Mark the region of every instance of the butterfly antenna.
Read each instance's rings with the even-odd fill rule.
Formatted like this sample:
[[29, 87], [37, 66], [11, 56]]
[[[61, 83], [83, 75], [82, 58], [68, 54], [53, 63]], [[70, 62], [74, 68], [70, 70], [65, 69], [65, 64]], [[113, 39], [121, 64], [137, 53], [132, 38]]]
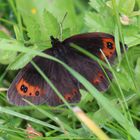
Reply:
[[63, 28], [63, 24], [65, 19], [66, 19], [68, 13], [66, 12], [62, 20], [59, 25], [60, 25], [60, 40], [62, 41]]

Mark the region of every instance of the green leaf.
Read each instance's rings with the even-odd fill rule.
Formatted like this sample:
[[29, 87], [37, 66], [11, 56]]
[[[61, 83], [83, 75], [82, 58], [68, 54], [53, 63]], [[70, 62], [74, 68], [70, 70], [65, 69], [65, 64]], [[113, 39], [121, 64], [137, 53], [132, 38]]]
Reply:
[[62, 39], [68, 38], [70, 35], [70, 28], [65, 28], [63, 31], [62, 35]]
[[133, 84], [129, 84], [134, 82], [132, 80], [132, 79], [129, 73], [128, 72], [127, 70], [126, 72], [126, 68], [125, 70], [122, 66], [120, 69], [122, 69], [118, 72], [115, 72], [115, 76], [116, 75], [120, 85], [121, 89], [123, 89], [127, 91], [129, 91], [131, 88], [131, 90], [135, 90], [135, 88]]
[[22, 40], [22, 37], [19, 29], [17, 25], [14, 25], [14, 29], [15, 35], [17, 40]]
[[[116, 5], [119, 12], [119, 13], [124, 14], [129, 16], [133, 11], [134, 9], [135, 4], [135, 0], [116, 0]], [[106, 2], [107, 5], [112, 8], [113, 7], [112, 4], [112, 0], [110, 0]]]
[[30, 52], [25, 54], [23, 53], [19, 54], [13, 62], [11, 63], [10, 64], [8, 68], [8, 69], [13, 70], [17, 70], [23, 68], [26, 64], [30, 62], [35, 55], [32, 55]]
[[[10, 51], [0, 50], [0, 57], [1, 55], [0, 59], [0, 63], [3, 64], [8, 64], [12, 62], [14, 62], [12, 61], [16, 58], [17, 52], [15, 52], [8, 50]], [[3, 48], [7, 47], [8, 48], [12, 45], [14, 44], [11, 44], [11, 40], [9, 39], [0, 38], [0, 46], [4, 47]]]
[[85, 17], [86, 24], [88, 27], [90, 31], [94, 31], [103, 32], [112, 33], [113, 31], [111, 30], [113, 30], [112, 26], [114, 26], [113, 23], [113, 19], [110, 19], [110, 17], [105, 18], [105, 16], [110, 16], [108, 15], [102, 15], [99, 13], [92, 12], [88, 12]]
[[8, 51], [0, 50], [0, 57], [1, 55], [0, 59], [0, 63], [3, 64], [8, 64], [12, 62], [13, 62], [16, 57], [17, 53], [10, 51]]
[[48, 39], [52, 34], [55, 38], [56, 37], [60, 34], [60, 26], [56, 18], [48, 11], [44, 10], [43, 16], [44, 18], [44, 24], [46, 31], [47, 36], [48, 34]]
[[82, 23], [80, 21], [79, 23], [78, 16], [79, 15], [76, 15], [75, 7], [74, 2], [73, 0], [51, 0], [53, 1], [47, 0], [48, 4], [46, 8], [48, 12], [49, 10], [57, 19], [59, 23], [61, 23], [63, 19], [65, 14], [67, 13], [67, 15], [65, 19], [64, 20], [63, 25], [63, 29], [68, 28], [70, 29], [71, 36], [73, 34], [79, 33], [81, 26], [78, 25]]
[[[34, 2], [36, 1], [28, 1], [28, 4], [26, 1], [22, 0], [16, 0], [16, 3], [18, 10], [20, 13], [23, 19], [24, 23], [25, 24], [27, 29], [28, 35], [30, 38], [32, 42], [37, 42], [41, 41], [39, 42], [45, 41], [49, 39], [47, 33], [45, 32], [44, 31], [43, 14], [43, 9], [44, 11], [43, 7], [41, 8], [39, 4], [38, 6], [38, 1]], [[44, 9], [46, 4], [46, 2], [44, 5]]]
[[131, 14], [131, 13], [134, 9], [135, 4], [135, 0], [120, 0], [119, 4], [119, 8], [120, 12], [121, 12], [127, 15]]
[[105, 3], [104, 4], [105, 0], [90, 0], [89, 4], [90, 4], [91, 7], [95, 9], [95, 10], [99, 12], [102, 7], [103, 7]]
[[9, 38], [11, 37], [5, 33], [6, 32], [0, 31], [0, 38], [10, 39]]

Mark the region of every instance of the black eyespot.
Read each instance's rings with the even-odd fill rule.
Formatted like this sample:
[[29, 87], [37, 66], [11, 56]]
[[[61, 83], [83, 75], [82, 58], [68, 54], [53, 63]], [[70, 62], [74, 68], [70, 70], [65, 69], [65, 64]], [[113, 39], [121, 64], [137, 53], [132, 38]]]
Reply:
[[39, 96], [40, 92], [39, 94], [39, 91], [36, 91], [35, 94], [37, 96]]
[[21, 90], [22, 91], [23, 91], [25, 86], [23, 85], [22, 84], [20, 88]]
[[25, 85], [23, 91], [25, 93], [26, 93], [28, 89]]
[[113, 43], [109, 42], [107, 42], [107, 48], [112, 49], [113, 49]]
[[21, 85], [21, 89], [20, 87], [21, 91], [23, 91], [25, 93], [26, 93], [28, 89], [25, 85]]

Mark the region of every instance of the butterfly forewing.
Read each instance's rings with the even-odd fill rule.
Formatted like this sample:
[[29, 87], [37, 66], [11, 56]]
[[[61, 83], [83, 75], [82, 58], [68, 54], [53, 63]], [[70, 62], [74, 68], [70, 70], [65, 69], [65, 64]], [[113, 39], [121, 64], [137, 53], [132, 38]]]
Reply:
[[104, 54], [111, 63], [113, 63], [117, 54], [116, 53], [116, 49], [115, 45], [114, 38], [112, 35], [104, 33], [100, 33], [96, 32], [94, 33], [89, 33], [77, 35], [75, 35], [69, 38], [65, 39], [62, 43], [67, 46], [70, 46], [71, 44], [72, 43], [77, 45], [83, 48], [99, 58], [99, 59], [104, 60], [105, 60], [105, 59], [102, 53], [103, 52]]

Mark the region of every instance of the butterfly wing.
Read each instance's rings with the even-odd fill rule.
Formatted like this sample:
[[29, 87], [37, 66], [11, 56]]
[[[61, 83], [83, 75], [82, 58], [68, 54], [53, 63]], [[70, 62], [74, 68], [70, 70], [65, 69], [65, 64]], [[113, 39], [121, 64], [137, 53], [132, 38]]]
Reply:
[[[36, 105], [46, 103], [53, 106], [58, 105], [63, 103], [61, 100], [48, 84], [41, 76], [31, 64], [29, 63], [20, 71], [12, 83], [8, 90], [7, 96], [10, 103], [21, 106], [26, 105], [28, 105], [28, 103], [22, 99], [25, 99]], [[72, 77], [61, 65], [57, 63], [47, 59], [36, 56], [33, 60], [40, 68], [52, 82], [54, 85], [67, 101], [71, 103], [72, 102], [78, 102], [80, 99], [80, 95], [77, 80]], [[52, 49], [48, 49], [50, 50], [45, 51], [45, 53], [52, 55]]]
[[[50, 75], [49, 78], [52, 82], [54, 85], [66, 100], [70, 103], [75, 103], [79, 101], [81, 96], [79, 90], [79, 83], [65, 68], [61, 65], [56, 62], [51, 61], [53, 62], [51, 62], [52, 66], [51, 69], [52, 69], [51, 73], [48, 75]], [[55, 106], [63, 103], [62, 101], [53, 90], [49, 90], [51, 91], [47, 94], [47, 104], [52, 105], [50, 106]]]
[[93, 33], [88, 33], [76, 35], [73, 36], [64, 40], [63, 43], [66, 46], [70, 46], [71, 43], [73, 43], [83, 48], [99, 58], [99, 59], [104, 60], [104, 57], [102, 53], [101, 54], [101, 49], [102, 51], [105, 55], [107, 58], [109, 62], [113, 63], [115, 59], [117, 54], [116, 51], [115, 43], [114, 38], [112, 35], [105, 33], [95, 32]]
[[37, 104], [41, 104], [45, 103], [46, 99], [46, 98], [45, 94], [50, 91], [47, 91], [48, 89], [47, 85], [44, 80], [33, 67], [31, 64], [29, 64], [21, 70], [15, 78], [8, 90], [7, 96], [10, 103], [17, 105], [23, 106], [21, 105], [27, 105], [27, 101], [26, 103], [23, 99], [25, 99], [31, 102], [32, 103]]
[[[70, 59], [68, 59], [68, 65], [70, 66], [78, 72], [83, 76], [91, 83], [100, 91], [106, 91], [108, 88], [110, 84], [109, 80], [112, 80], [112, 75], [110, 71], [104, 68], [104, 72], [97, 62], [92, 60], [89, 58], [75, 52], [73, 52], [71, 56], [71, 53], [68, 53], [70, 54], [66, 56]], [[83, 86], [80, 87], [83, 88]]]
[[70, 47], [71, 43], [75, 44], [83, 48], [99, 58], [100, 59], [104, 61], [104, 57], [101, 52], [102, 51], [105, 55], [110, 63], [113, 63], [115, 59], [117, 54], [115, 45], [114, 38], [112, 35], [104, 33], [100, 33], [96, 32], [97, 33], [89, 33], [72, 36], [73, 37], [68, 38], [62, 42], [66, 47], [70, 48], [69, 51], [66, 56], [68, 61], [68, 63], [71, 67], [77, 71], [87, 79], [100, 91], [104, 91], [108, 89], [109, 85], [110, 85], [109, 80], [112, 80], [112, 76], [111, 72], [107, 69], [104, 68], [104, 72], [101, 68], [97, 62], [82, 54], [73, 48]]

